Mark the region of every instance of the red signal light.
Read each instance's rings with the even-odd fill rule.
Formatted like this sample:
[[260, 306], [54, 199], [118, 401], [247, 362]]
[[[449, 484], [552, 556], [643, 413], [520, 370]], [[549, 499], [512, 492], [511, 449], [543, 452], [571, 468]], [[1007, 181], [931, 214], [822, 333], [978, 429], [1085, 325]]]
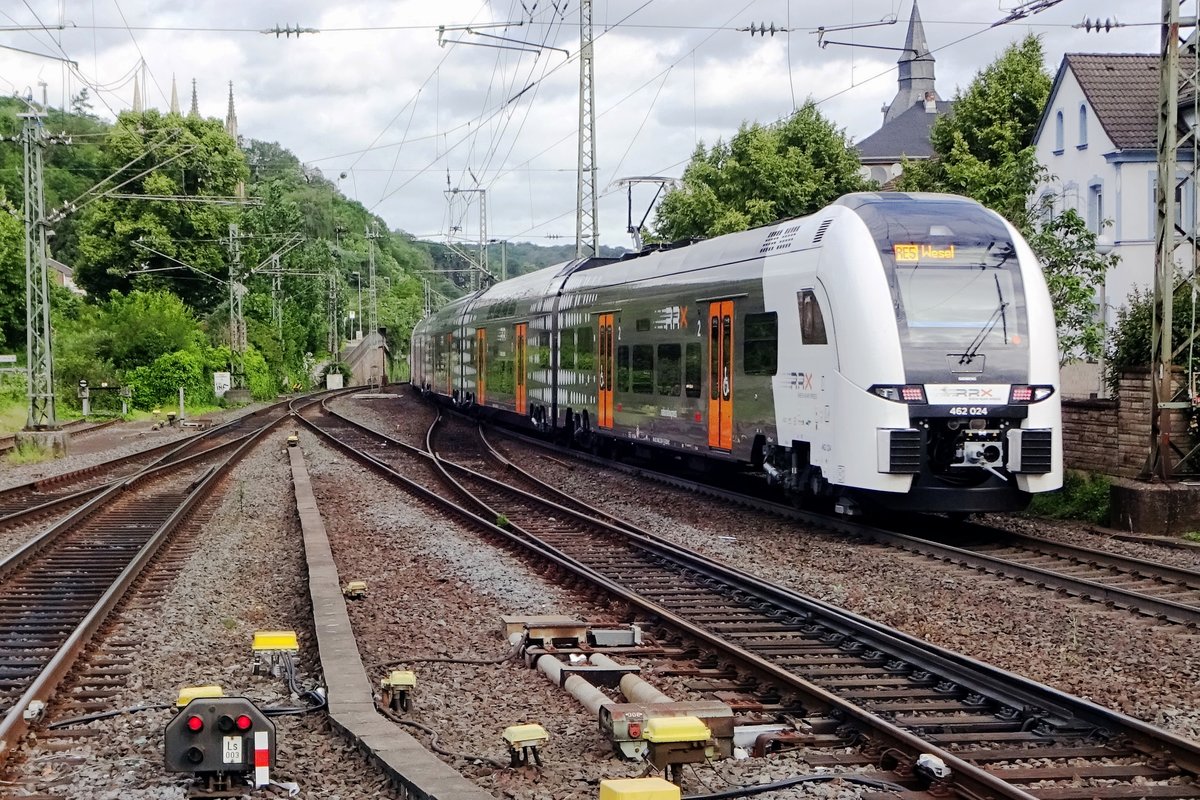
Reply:
[[186, 724], [187, 728], [193, 732], [200, 732], [204, 727], [204, 721], [200, 716], [192, 715], [187, 719]]
[[1011, 389], [1011, 393], [1010, 402], [1015, 403], [1027, 403], [1033, 400], [1033, 387], [1025, 385], [1014, 385]]
[[238, 730], [244, 731], [249, 730], [252, 726], [252, 719], [247, 715], [243, 714], [236, 717], [235, 723]]

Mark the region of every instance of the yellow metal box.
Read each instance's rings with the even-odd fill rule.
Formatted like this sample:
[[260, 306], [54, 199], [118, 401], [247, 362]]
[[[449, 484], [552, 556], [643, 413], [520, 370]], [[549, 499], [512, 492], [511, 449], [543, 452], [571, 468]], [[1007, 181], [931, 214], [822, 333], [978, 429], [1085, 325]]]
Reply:
[[600, 784], [599, 800], [681, 800], [681, 789], [671, 782], [659, 777], [602, 780]]
[[394, 670], [385, 678], [381, 679], [381, 686], [391, 688], [408, 690], [414, 688], [416, 683], [416, 679], [415, 672], [407, 670]]
[[291, 631], [257, 631], [254, 635], [252, 651], [282, 651], [299, 652], [296, 632]]
[[648, 720], [643, 727], [642, 738], [653, 743], [702, 742], [708, 741], [711, 737], [710, 731], [700, 719], [694, 716], [681, 716], [677, 717], [659, 717]]
[[510, 747], [517, 748], [542, 745], [549, 740], [548, 732], [539, 724], [512, 725], [504, 729], [503, 737]]
[[184, 687], [180, 689], [176, 704], [177, 708], [184, 708], [193, 700], [199, 698], [216, 698], [223, 697], [223, 688], [219, 685], [200, 686]]

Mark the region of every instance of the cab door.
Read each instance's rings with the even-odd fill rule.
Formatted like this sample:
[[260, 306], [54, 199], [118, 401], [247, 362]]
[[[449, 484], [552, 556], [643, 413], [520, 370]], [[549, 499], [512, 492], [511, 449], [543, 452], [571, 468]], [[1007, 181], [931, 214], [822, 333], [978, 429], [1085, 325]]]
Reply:
[[486, 402], [486, 347], [487, 343], [486, 328], [478, 328], [476, 332], [475, 341], [474, 363], [476, 375], [476, 393], [475, 402], [483, 406]]
[[708, 363], [709, 367], [708, 443], [711, 449], [732, 450], [734, 357], [734, 304], [731, 300], [710, 303], [708, 317], [709, 341]]
[[613, 412], [613, 397], [615, 368], [614, 361], [614, 314], [600, 314], [598, 321], [597, 365], [598, 409], [598, 426], [603, 429], [612, 429], [614, 425]]
[[517, 323], [514, 328], [515, 392], [516, 412], [520, 414], [527, 413], [526, 369], [527, 365], [526, 345], [527, 339], [527, 323]]

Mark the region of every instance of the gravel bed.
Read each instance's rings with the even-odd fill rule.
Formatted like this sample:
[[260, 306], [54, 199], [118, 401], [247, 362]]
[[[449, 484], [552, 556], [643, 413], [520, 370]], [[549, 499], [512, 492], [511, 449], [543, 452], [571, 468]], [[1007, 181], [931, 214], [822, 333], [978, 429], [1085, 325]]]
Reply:
[[998, 528], [1041, 537], [1076, 546], [1097, 549], [1194, 570], [1200, 570], [1200, 548], [1177, 548], [1149, 543], [1127, 541], [1095, 529], [1087, 523], [1052, 520], [1012, 515], [986, 515], [980, 521]]
[[[212, 503], [208, 518], [191, 523], [195, 543], [163, 600], [131, 600], [110, 625], [107, 638], [137, 641], [141, 655], [124, 688], [110, 700], [114, 708], [174, 701], [180, 686], [219, 683], [228, 694], [242, 694], [264, 703], [292, 705], [283, 680], [252, 674], [251, 644], [254, 631], [264, 629], [296, 629], [300, 640], [299, 684], [315, 686], [316, 653], [300, 535], [283, 431], [277, 432], [240, 462]], [[149, 711], [86, 724], [102, 734], [82, 739], [69, 751], [58, 753], [38, 749], [28, 753], [29, 759], [15, 764], [5, 778], [51, 794], [83, 800], [180, 798], [185, 778], [163, 771], [162, 731], [170, 717], [169, 711]], [[303, 798], [399, 798], [380, 773], [347, 742], [330, 731], [323, 714], [276, 718], [278, 745], [275, 779], [298, 782]], [[52, 720], [77, 715], [77, 711], [56, 702], [47, 715]], [[278, 791], [255, 791], [252, 797], [279, 797]]]
[[[189, 437], [196, 432], [192, 429], [165, 426], [152, 431], [153, 423], [144, 420], [117, 424], [98, 431], [82, 434], [79, 439], [80, 446], [65, 457], [15, 465], [5, 455], [0, 455], [0, 490], [61, 473], [82, 469], [111, 459], [145, 450], [164, 443]], [[264, 408], [269, 404], [256, 403], [204, 416], [219, 422], [226, 422]]]
[[[443, 746], [477, 758], [442, 757], [496, 797], [518, 800], [595, 800], [601, 778], [639, 776], [645, 766], [616, 759], [591, 718], [573, 699], [549, 684], [541, 674], [514, 660], [486, 665], [432, 663], [413, 660], [432, 657], [502, 658], [507, 649], [499, 624], [502, 615], [563, 614], [593, 621], [615, 621], [611, 612], [539, 575], [514, 555], [487, 542], [436, 512], [414, 503], [393, 486], [357, 467], [304, 431], [301, 436], [314, 488], [322, 508], [342, 580], [365, 579], [369, 587], [367, 596], [349, 606], [363, 658], [373, 678], [382, 677], [392, 665], [417, 670], [418, 684], [409, 718], [435, 729]], [[738, 783], [761, 783], [810, 771], [798, 754], [763, 760], [720, 763], [718, 776], [707, 766], [684, 776], [686, 793], [725, 788], [721, 776]], [[500, 736], [504, 726], [537, 721], [551, 733], [541, 768], [496, 769], [483, 759], [508, 759]], [[338, 401], [347, 416], [388, 419], [387, 401], [352, 401]], [[807, 787], [803, 793], [823, 797], [858, 797], [861, 790], [832, 784]], [[662, 679], [654, 682], [679, 700], [692, 698], [677, 679]], [[802, 796], [795, 790], [760, 795], [768, 800]], [[424, 732], [413, 733], [427, 743]]]
[[[1070, 600], [1008, 580], [993, 578], [877, 545], [849, 543], [839, 537], [767, 515], [635, 479], [615, 471], [568, 463], [522, 444], [508, 441], [502, 449], [541, 477], [584, 499], [664, 536], [763, 577], [901, 629], [909, 633], [1153, 723], [1197, 740], [1200, 734], [1200, 665], [1195, 657], [1195, 637], [1177, 626], [1155, 626], [1143, 617]], [[416, 404], [400, 399], [369, 404], [345, 402], [344, 413], [371, 426], [392, 426]]]

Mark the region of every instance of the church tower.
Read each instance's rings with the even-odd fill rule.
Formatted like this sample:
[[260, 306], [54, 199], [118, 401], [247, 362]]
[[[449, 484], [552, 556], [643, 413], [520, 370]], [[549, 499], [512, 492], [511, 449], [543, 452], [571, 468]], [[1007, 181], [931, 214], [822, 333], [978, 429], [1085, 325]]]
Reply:
[[225, 122], [225, 130], [235, 141], [238, 137], [238, 123], [234, 105], [233, 88], [233, 84], [231, 80], [229, 83], [229, 90], [228, 107]]
[[192, 78], [191, 106], [188, 114], [189, 118], [200, 118], [200, 113], [198, 107], [197, 84], [196, 79]]
[[913, 105], [930, 100], [938, 100], [935, 85], [935, 60], [929, 49], [919, 11], [917, 0], [914, 0], [904, 47], [898, 63], [899, 69], [897, 94], [885, 111], [884, 125], [909, 110]]

